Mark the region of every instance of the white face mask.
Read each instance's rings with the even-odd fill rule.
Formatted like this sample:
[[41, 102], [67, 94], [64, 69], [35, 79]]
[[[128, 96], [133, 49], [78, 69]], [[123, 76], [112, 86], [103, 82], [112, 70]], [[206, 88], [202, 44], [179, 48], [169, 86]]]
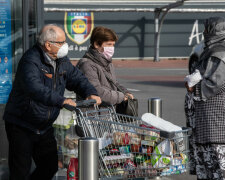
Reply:
[[64, 44], [60, 47], [60, 48], [57, 53], [57, 58], [62, 58], [66, 56], [67, 56], [68, 52], [68, 44], [66, 43]]
[[104, 51], [103, 54], [106, 58], [107, 59], [111, 59], [114, 54], [114, 47], [104, 47]]

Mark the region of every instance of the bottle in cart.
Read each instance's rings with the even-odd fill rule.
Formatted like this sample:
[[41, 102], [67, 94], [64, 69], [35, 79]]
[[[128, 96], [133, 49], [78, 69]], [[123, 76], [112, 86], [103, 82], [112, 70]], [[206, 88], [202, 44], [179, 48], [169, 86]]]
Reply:
[[78, 158], [72, 157], [71, 159], [70, 157], [70, 161], [67, 171], [67, 180], [78, 180]]

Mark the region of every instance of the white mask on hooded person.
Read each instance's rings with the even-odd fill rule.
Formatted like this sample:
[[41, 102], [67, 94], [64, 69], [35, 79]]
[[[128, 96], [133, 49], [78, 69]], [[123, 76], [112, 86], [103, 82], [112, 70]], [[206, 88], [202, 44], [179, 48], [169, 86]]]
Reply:
[[66, 56], [67, 56], [68, 52], [68, 44], [66, 43], [62, 45], [59, 49], [57, 53], [57, 58], [62, 58]]
[[104, 47], [104, 51], [103, 54], [106, 58], [107, 59], [111, 59], [114, 54], [114, 48], [115, 50], [114, 46], [110, 47]]

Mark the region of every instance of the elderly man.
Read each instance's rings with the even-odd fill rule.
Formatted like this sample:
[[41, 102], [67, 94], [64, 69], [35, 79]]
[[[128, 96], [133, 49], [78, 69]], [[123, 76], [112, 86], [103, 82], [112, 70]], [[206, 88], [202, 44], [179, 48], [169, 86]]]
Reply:
[[[74, 91], [85, 99], [95, 99], [99, 105], [101, 103], [101, 99], [97, 96], [97, 92], [84, 75], [75, 67], [71, 64], [67, 56], [68, 50], [68, 45], [66, 42], [66, 37], [64, 31], [59, 27], [55, 25], [46, 25], [40, 32], [37, 44], [26, 52], [20, 60], [12, 90], [5, 108], [4, 117], [6, 130], [9, 143], [9, 158], [10, 180], [51, 180], [58, 169], [57, 147], [52, 124], [58, 116], [60, 109], [65, 103], [76, 107], [76, 103], [70, 99], [66, 99], [63, 95], [66, 87], [69, 90]], [[36, 165], [36, 169], [29, 175], [32, 157]]]

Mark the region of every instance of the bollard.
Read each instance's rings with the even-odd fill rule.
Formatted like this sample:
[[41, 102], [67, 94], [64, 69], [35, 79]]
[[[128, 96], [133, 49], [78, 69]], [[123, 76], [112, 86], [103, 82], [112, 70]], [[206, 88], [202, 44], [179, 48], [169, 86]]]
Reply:
[[85, 137], [87, 138], [80, 138], [79, 141], [78, 157], [79, 161], [79, 180], [98, 180], [99, 176], [98, 168], [99, 160], [99, 146], [98, 139], [89, 137]]
[[148, 99], [148, 112], [154, 114], [155, 116], [162, 117], [162, 100], [159, 98], [152, 98]]

